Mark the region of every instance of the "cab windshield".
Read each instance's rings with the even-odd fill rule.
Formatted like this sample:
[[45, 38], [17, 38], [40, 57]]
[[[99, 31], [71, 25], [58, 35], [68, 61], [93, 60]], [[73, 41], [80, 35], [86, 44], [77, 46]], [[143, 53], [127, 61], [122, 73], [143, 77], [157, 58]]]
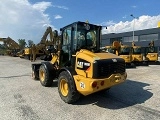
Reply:
[[111, 53], [115, 53], [115, 52], [114, 48], [106, 48], [106, 52]]
[[130, 49], [131, 51], [130, 47], [122, 47], [120, 50], [120, 54], [123, 55], [129, 55], [130, 53]]
[[77, 49], [86, 49], [97, 48], [97, 41], [100, 41], [98, 40], [99, 38], [99, 34], [100, 36], [99, 29], [100, 27], [98, 26], [85, 23], [81, 23], [77, 24], [76, 28], [77, 26], [77, 28], [75, 32], [75, 36], [74, 37], [76, 38], [74, 42], [75, 42]]
[[149, 53], [153, 53], [156, 52], [155, 47], [149, 47], [148, 50]]
[[141, 48], [133, 48], [133, 54], [141, 54]]
[[66, 53], [73, 53], [73, 54], [82, 49], [85, 49], [92, 50], [92, 52], [96, 52], [96, 51], [100, 50], [100, 40], [101, 26], [99, 26], [83, 22], [75, 22], [61, 29], [62, 33], [62, 41], [61, 39], [62, 45], [62, 50]]

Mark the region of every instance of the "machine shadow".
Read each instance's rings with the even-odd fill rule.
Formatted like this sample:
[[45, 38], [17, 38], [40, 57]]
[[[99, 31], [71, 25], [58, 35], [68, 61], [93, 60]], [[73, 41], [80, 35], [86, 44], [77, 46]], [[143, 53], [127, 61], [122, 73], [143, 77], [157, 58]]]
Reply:
[[129, 80], [126, 81], [126, 82], [117, 86], [113, 87], [108, 91], [105, 93], [101, 94], [100, 92], [84, 97], [83, 96], [80, 100], [73, 104], [74, 105], [81, 105], [90, 104], [105, 108], [110, 109], [119, 109], [124, 108], [138, 104], [139, 104], [143, 103], [149, 99], [153, 96], [153, 93], [150, 92], [149, 89], [145, 89], [145, 87], [149, 86], [150, 84], [140, 82]]

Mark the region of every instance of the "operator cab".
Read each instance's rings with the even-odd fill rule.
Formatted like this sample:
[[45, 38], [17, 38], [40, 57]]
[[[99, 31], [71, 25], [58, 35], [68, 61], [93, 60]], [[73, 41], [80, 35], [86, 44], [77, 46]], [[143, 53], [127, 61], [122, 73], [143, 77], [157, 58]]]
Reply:
[[63, 56], [62, 54], [63, 60], [61, 61], [65, 62], [69, 60], [71, 60], [72, 55], [75, 55], [77, 51], [80, 51], [81, 49], [85, 49], [89, 50], [93, 52], [96, 52], [100, 50], [100, 36], [102, 27], [100, 26], [95, 25], [84, 22], [78, 22], [80, 21], [76, 22], [75, 22], [60, 29], [61, 33], [61, 49]]
[[106, 46], [105, 51], [105, 52], [110, 53], [116, 54], [116, 51], [114, 47], [112, 46]]
[[142, 51], [141, 47], [133, 47], [132, 52], [134, 54], [141, 54], [142, 52]]
[[127, 46], [122, 46], [124, 47], [121, 47], [119, 54], [122, 55], [129, 55], [131, 51], [131, 48]]
[[89, 50], [94, 49], [96, 51], [100, 49], [100, 36], [101, 26], [99, 26], [91, 24], [84, 22], [76, 22], [74, 23], [73, 23], [63, 28], [61, 28], [62, 36], [61, 43], [62, 41], [62, 49], [64, 49], [64, 51], [68, 52], [70, 51], [71, 53], [75, 53], [81, 49], [87, 49]]
[[157, 48], [153, 46], [152, 47], [148, 47], [147, 53], [148, 52], [149, 53], [153, 53], [157, 52]]

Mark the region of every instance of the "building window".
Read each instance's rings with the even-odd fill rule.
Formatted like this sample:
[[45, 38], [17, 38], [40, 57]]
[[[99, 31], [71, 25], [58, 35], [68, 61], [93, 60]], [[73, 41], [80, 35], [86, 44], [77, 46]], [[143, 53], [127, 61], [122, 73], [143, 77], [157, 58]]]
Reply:
[[[133, 36], [129, 36], [131, 37], [123, 37], [123, 42], [133, 42]], [[138, 36], [134, 36], [134, 41], [137, 42], [138, 42]]]
[[109, 41], [111, 39], [102, 39], [100, 43], [100, 46], [103, 47], [110, 44]]
[[154, 40], [154, 41], [158, 40], [158, 34], [151, 34], [147, 35], [140, 35], [140, 41], [149, 41]]

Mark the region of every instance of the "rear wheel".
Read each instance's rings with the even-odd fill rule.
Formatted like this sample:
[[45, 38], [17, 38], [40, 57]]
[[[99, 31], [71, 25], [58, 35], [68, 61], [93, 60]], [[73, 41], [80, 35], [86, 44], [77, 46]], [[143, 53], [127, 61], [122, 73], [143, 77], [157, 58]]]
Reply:
[[31, 79], [32, 78], [34, 80], [38, 80], [38, 76], [36, 72], [32, 69]]
[[68, 103], [72, 103], [77, 101], [80, 97], [80, 95], [77, 90], [73, 79], [68, 73], [69, 72], [64, 71], [60, 73], [58, 80], [58, 91], [61, 98], [64, 102]]
[[52, 85], [53, 81], [51, 77], [49, 76], [49, 72], [48, 71], [43, 64], [40, 66], [39, 72], [39, 76], [40, 82], [42, 85], [43, 86], [48, 87]]

